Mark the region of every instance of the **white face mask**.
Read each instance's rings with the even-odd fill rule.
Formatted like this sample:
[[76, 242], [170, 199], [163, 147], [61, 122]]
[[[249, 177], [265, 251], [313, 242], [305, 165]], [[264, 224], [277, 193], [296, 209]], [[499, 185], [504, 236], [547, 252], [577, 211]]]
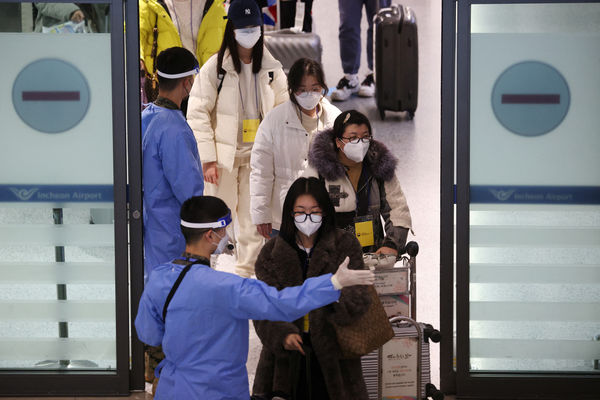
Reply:
[[306, 110], [313, 110], [319, 103], [323, 95], [319, 92], [304, 92], [300, 94], [294, 94], [296, 100], [301, 107]]
[[368, 151], [371, 142], [364, 143], [362, 140], [357, 143], [345, 143], [343, 150], [344, 154], [351, 160], [357, 162], [362, 162]]
[[219, 236], [215, 231], [214, 234], [221, 238], [213, 254], [222, 254], [225, 249], [227, 245], [229, 240], [227, 232], [225, 232], [225, 234], [223, 237]]
[[[310, 217], [307, 216], [303, 222], [299, 222], [294, 218], [294, 222], [297, 229], [305, 235], [309, 237], [315, 233], [321, 227], [322, 223], [322, 217], [314, 215]], [[310, 218], [317, 220], [317, 222], [313, 222]]]
[[257, 43], [261, 36], [261, 26], [255, 26], [257, 27], [237, 29], [234, 30], [235, 38], [239, 45], [247, 49], [251, 49]]

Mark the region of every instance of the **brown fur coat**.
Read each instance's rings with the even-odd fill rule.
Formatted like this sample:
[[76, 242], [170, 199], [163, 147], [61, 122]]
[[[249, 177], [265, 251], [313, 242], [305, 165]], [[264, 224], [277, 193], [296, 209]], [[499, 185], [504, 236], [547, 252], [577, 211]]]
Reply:
[[[339, 301], [309, 313], [310, 331], [313, 348], [322, 370], [325, 383], [331, 400], [359, 400], [368, 399], [359, 359], [340, 359], [340, 351], [333, 324], [348, 325], [367, 310], [370, 302], [365, 285], [343, 288]], [[292, 323], [263, 321], [254, 321], [257, 333], [263, 343], [263, 347], [256, 373], [253, 390], [254, 394], [267, 394], [273, 391], [291, 392], [290, 367], [291, 351], [284, 350], [283, 343], [285, 338], [292, 333], [300, 334], [302, 327], [302, 318]], [[263, 248], [257, 260], [255, 269], [257, 278], [279, 289], [303, 284], [302, 269], [297, 251], [279, 236], [268, 242]], [[336, 272], [339, 265], [346, 256], [350, 257], [349, 269], [364, 269], [361, 246], [356, 238], [350, 233], [338, 229], [322, 236], [315, 245], [307, 273], [308, 278]]]

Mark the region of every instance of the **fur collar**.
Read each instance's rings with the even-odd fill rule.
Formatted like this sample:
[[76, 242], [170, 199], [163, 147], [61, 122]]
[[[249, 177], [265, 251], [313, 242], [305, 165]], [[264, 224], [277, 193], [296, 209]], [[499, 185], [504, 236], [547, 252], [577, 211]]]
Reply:
[[[332, 181], [342, 178], [346, 174], [345, 169], [338, 158], [336, 148], [334, 143], [335, 137], [333, 129], [328, 129], [317, 134], [313, 140], [309, 153], [309, 164], [317, 170], [318, 174], [327, 180]], [[387, 148], [384, 144], [376, 140], [372, 140], [367, 154], [365, 158], [365, 163], [369, 166], [374, 177], [381, 180], [386, 181], [393, 179], [397, 163], [397, 159]]]
[[[278, 236], [274, 240], [271, 252], [272, 259], [283, 261], [280, 265], [286, 265], [286, 268], [280, 268], [269, 272], [277, 277], [276, 281], [284, 284], [283, 287], [298, 285], [302, 283], [302, 269], [300, 265], [300, 261], [297, 255], [297, 250], [294, 248], [282, 238]], [[321, 236], [317, 242], [310, 258], [315, 262], [310, 262], [306, 277], [312, 277], [319, 276], [332, 271], [328, 271], [337, 260], [336, 253], [336, 238], [338, 234], [336, 230]]]

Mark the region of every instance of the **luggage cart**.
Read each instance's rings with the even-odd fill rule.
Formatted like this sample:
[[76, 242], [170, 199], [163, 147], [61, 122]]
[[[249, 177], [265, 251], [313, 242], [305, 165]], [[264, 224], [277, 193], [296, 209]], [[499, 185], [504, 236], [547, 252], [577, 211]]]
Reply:
[[378, 375], [378, 399], [391, 398], [413, 398], [417, 400], [428, 398], [435, 400], [443, 400], [444, 396], [430, 381], [430, 341], [439, 342], [441, 338], [440, 333], [428, 324], [419, 323], [408, 317], [399, 316], [390, 319], [394, 330], [395, 336], [378, 351], [379, 370]]
[[[403, 396], [420, 400], [430, 397], [436, 400], [442, 400], [444, 396], [430, 381], [430, 368], [429, 341], [440, 342], [441, 334], [430, 325], [416, 322], [416, 257], [420, 248], [416, 242], [408, 242], [398, 258], [372, 254], [364, 254], [365, 265], [373, 267], [376, 277], [375, 286], [395, 333], [395, 337], [381, 348], [361, 357], [364, 378], [370, 400], [380, 400], [384, 398], [396, 398]], [[412, 372], [415, 378], [403, 383], [389, 380], [401, 380], [399, 376], [402, 372], [393, 373], [393, 366], [404, 361], [401, 357], [408, 357], [413, 364]], [[412, 395], [406, 393], [406, 388], [410, 389], [412, 384]], [[393, 353], [393, 350], [403, 350], [405, 352]], [[394, 363], [394, 357], [399, 358]], [[421, 387], [420, 392], [415, 389]], [[421, 346], [415, 345], [421, 342]]]

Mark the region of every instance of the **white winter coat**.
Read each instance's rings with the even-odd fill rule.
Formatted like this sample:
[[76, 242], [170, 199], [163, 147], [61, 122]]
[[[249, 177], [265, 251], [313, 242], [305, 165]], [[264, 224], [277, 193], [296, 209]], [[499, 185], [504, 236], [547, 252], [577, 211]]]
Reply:
[[[283, 202], [290, 186], [299, 176], [317, 176], [317, 172], [308, 165], [309, 137], [298, 116], [298, 108], [292, 101], [288, 100], [271, 111], [260, 124], [251, 155], [250, 193], [251, 199], [250, 207], [251, 217], [254, 224], [272, 223], [274, 229], [279, 229], [281, 221]], [[336, 117], [341, 113], [339, 109], [329, 103], [326, 99], [322, 99], [320, 105], [324, 117], [319, 119], [325, 123], [319, 126], [319, 130], [328, 129], [332, 127]]]
[[[226, 51], [222, 66], [226, 73], [223, 79], [220, 93], [218, 89], [220, 82], [217, 71], [217, 54], [213, 55], [202, 67], [190, 93], [187, 116], [188, 122], [193, 131], [197, 141], [200, 158], [203, 163], [217, 161], [219, 168], [224, 168], [230, 172], [233, 168], [237, 145], [239, 122], [240, 95], [239, 82], [239, 76], [236, 71], [230, 53]], [[286, 101], [289, 97], [287, 89], [287, 79], [282, 69], [281, 63], [274, 58], [265, 47], [263, 52], [262, 67], [257, 76], [258, 83], [260, 115], [264, 117], [273, 107]], [[270, 71], [273, 77], [271, 82]]]

